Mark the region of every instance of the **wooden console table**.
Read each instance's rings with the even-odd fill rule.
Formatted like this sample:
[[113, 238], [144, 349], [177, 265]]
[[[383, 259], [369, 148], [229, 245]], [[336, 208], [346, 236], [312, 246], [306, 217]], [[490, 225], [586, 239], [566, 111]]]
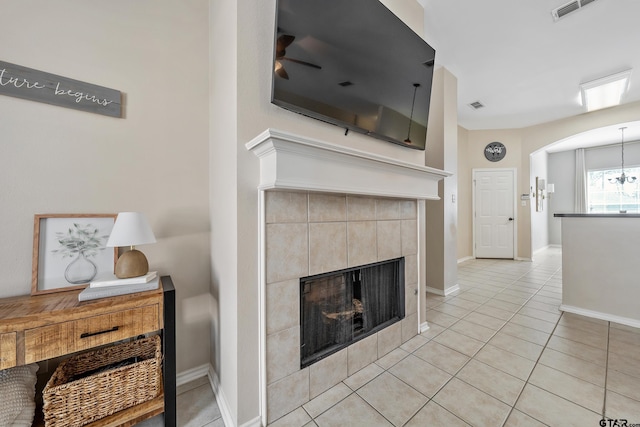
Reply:
[[[164, 412], [164, 426], [176, 427], [175, 294], [175, 289], [170, 276], [162, 276], [159, 290], [149, 291], [82, 302], [78, 301], [79, 290], [75, 290], [34, 296], [24, 296], [0, 299], [0, 369], [4, 369], [63, 356], [146, 334], [160, 332], [162, 339], [163, 365], [163, 392], [156, 398], [89, 424], [93, 427], [120, 426], [131, 426], [143, 420]], [[36, 413], [36, 421], [43, 418]]]

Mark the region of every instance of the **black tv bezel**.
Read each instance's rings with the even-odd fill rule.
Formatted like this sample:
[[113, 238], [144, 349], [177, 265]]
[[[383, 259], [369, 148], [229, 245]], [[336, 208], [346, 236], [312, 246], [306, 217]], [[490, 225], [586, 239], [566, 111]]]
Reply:
[[[426, 133], [425, 134], [425, 141], [420, 145], [415, 145], [400, 141], [383, 134], [366, 129], [352, 124], [294, 104], [275, 98], [275, 80], [277, 76], [274, 70], [276, 58], [276, 50], [277, 40], [279, 36], [278, 25], [278, 13], [281, 0], [276, 0], [275, 5], [272, 59], [271, 64], [271, 81], [270, 102], [274, 105], [289, 111], [345, 129], [345, 136], [351, 131], [404, 147], [416, 150], [426, 151]], [[430, 81], [431, 85], [429, 89], [429, 100], [427, 104], [427, 112], [425, 132], [428, 130], [429, 119], [433, 78], [433, 72], [436, 51], [433, 47], [414, 31], [403, 21], [387, 8], [391, 14], [395, 16], [398, 23], [402, 24], [408, 31], [412, 32], [426, 44], [434, 53], [434, 59], [428, 64], [422, 64], [432, 69]], [[378, 0], [374, 0], [379, 2], [382, 7], [387, 7]]]

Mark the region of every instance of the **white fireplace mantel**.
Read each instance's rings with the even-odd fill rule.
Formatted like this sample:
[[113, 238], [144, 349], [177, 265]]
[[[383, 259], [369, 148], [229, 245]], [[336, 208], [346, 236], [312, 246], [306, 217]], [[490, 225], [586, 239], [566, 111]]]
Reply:
[[452, 174], [442, 170], [410, 163], [330, 143], [296, 135], [273, 129], [267, 129], [244, 146], [260, 159], [260, 190], [279, 189], [317, 191], [337, 193], [368, 195], [425, 200], [438, 200], [438, 181]]
[[[267, 338], [266, 289], [266, 190], [276, 189], [333, 193], [420, 200], [438, 200], [438, 181], [451, 175], [444, 171], [406, 162], [272, 129], [267, 129], [244, 146], [259, 158], [260, 166], [259, 228], [260, 268], [259, 298], [260, 340], [260, 418], [262, 425], [267, 425], [267, 359], [266, 342]], [[418, 217], [417, 226], [420, 242], [419, 247], [424, 248], [424, 217], [425, 202], [417, 203]], [[418, 300], [416, 330], [423, 329]], [[419, 292], [424, 291], [424, 279], [422, 275], [418, 287]]]

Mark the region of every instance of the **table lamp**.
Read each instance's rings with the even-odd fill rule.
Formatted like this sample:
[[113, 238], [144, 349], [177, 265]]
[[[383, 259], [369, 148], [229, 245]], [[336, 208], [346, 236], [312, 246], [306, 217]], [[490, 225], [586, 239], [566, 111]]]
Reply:
[[122, 212], [117, 215], [116, 220], [106, 246], [109, 247], [119, 247], [130, 246], [130, 250], [124, 253], [118, 258], [115, 268], [115, 273], [116, 277], [121, 279], [141, 276], [146, 274], [149, 268], [147, 259], [143, 253], [133, 247], [137, 245], [156, 243], [154, 234], [146, 218], [142, 213], [136, 212]]

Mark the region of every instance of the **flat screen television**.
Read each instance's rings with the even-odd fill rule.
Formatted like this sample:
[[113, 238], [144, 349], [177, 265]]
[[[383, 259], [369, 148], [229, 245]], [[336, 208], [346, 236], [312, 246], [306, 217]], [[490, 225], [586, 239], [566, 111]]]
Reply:
[[432, 84], [435, 50], [378, 0], [278, 0], [277, 4], [271, 103], [286, 109], [342, 127], [346, 132], [353, 131], [411, 148], [424, 150]]

